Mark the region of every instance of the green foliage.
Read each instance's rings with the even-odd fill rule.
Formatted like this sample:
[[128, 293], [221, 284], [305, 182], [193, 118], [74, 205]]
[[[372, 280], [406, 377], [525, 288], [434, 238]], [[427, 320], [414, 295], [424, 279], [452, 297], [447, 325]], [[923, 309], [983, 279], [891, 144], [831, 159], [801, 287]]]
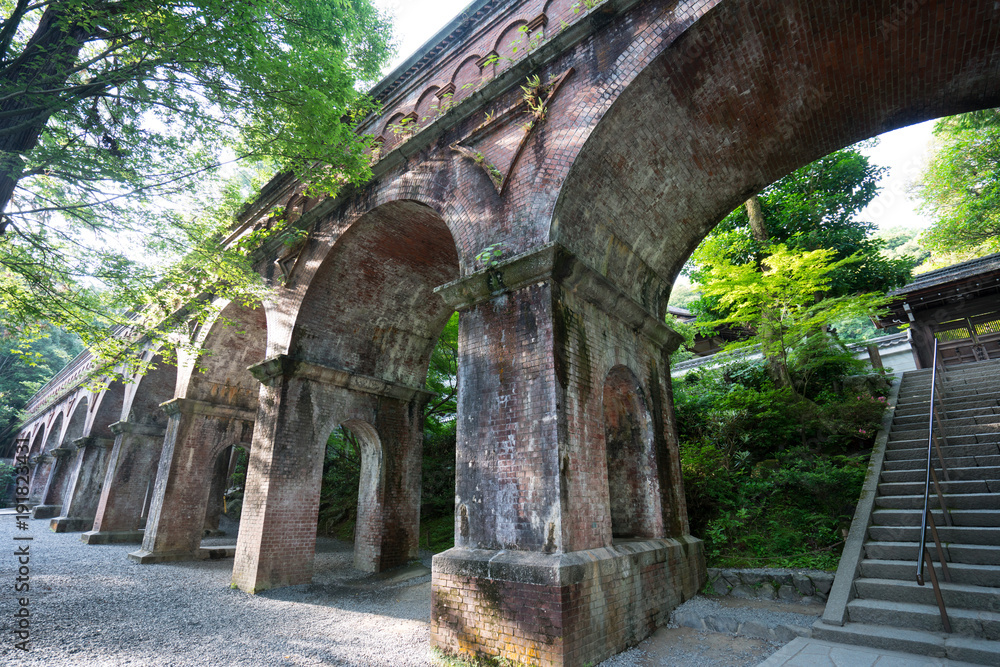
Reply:
[[[856, 262], [840, 265], [830, 273], [826, 291], [828, 296], [837, 297], [860, 292], [885, 292], [906, 282], [915, 263], [912, 258], [890, 259], [880, 254], [884, 242], [872, 236], [875, 224], [855, 219], [857, 214], [874, 199], [878, 190], [878, 181], [886, 169], [872, 165], [856, 146], [835, 152], [797, 170], [767, 187], [758, 197], [768, 234], [765, 241], [758, 240], [752, 232], [746, 208], [741, 206], [724, 219], [703, 242], [692, 256], [689, 271], [695, 283], [708, 283], [705, 273], [722, 259], [733, 265], [761, 265], [773, 245], [784, 245], [791, 251], [831, 250], [834, 263], [855, 255]], [[696, 310], [718, 317], [728, 314], [709, 296], [692, 305]]]
[[929, 162], [917, 186], [917, 194], [922, 201], [921, 210], [935, 219], [921, 240], [933, 252], [951, 256], [958, 260], [1000, 251], [1000, 110], [992, 109], [939, 119], [933, 131], [939, 143], [939, 147]]
[[703, 250], [701, 257], [704, 268], [701, 274], [703, 294], [729, 316], [698, 324], [701, 328], [709, 331], [722, 324], [739, 324], [756, 332], [745, 340], [729, 345], [726, 349], [749, 345], [760, 345], [763, 354], [777, 370], [775, 380], [782, 387], [793, 386], [788, 379], [789, 358], [793, 349], [805, 345], [809, 338], [833, 321], [873, 314], [886, 303], [886, 297], [873, 293], [821, 298], [816, 295], [829, 294], [835, 275], [843, 275], [862, 262], [858, 254], [833, 262], [835, 251], [823, 248], [807, 252], [789, 250], [784, 244], [768, 247], [759, 264], [733, 264], [725, 252], [710, 255], [717, 247]]
[[12, 452], [14, 431], [20, 419], [20, 412], [32, 395], [82, 350], [81, 342], [76, 336], [60, 328], [48, 326], [19, 331], [7, 330], [0, 340], [0, 417], [0, 452]]
[[854, 359], [832, 336], [816, 335], [790, 352], [790, 369], [795, 388], [776, 388], [763, 360], [738, 360], [724, 367], [694, 372], [674, 381], [674, 401], [681, 446], [681, 463], [692, 533], [705, 540], [711, 566], [770, 566], [835, 568], [843, 532], [849, 524], [866, 472], [866, 460], [886, 406], [886, 398], [877, 391], [847, 388], [845, 378], [863, 373], [865, 364]]
[[375, 107], [356, 88], [376, 78], [389, 51], [387, 23], [368, 0], [300, 0], [233, 3], [216, 0], [173, 2], [60, 0], [39, 3], [0, 0], [0, 100], [4, 100], [0, 123], [0, 307], [11, 326], [21, 327], [46, 319], [77, 333], [111, 368], [136, 345], [107, 336], [113, 326], [127, 326], [169, 347], [196, 312], [173, 313], [202, 293], [213, 292], [227, 298], [259, 300], [264, 293], [243, 248], [230, 252], [224, 244], [234, 205], [206, 211], [202, 201], [214, 201], [222, 185], [213, 179], [220, 164], [237, 160], [269, 172], [292, 171], [315, 192], [331, 193], [346, 184], [366, 181], [369, 171], [368, 142], [354, 133], [359, 119]]

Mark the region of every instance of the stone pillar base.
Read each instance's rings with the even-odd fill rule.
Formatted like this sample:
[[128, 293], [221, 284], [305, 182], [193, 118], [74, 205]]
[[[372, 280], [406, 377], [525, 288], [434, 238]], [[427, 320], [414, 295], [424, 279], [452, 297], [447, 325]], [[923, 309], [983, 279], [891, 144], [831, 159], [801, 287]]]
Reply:
[[454, 548], [433, 557], [431, 645], [451, 654], [504, 658], [518, 663], [561, 666], [595, 664], [638, 643], [667, 621], [671, 610], [697, 593], [707, 579], [702, 541], [686, 535], [678, 539], [627, 540], [606, 548], [550, 555], [534, 552], [491, 551]]
[[129, 559], [140, 564], [150, 564], [167, 562], [196, 560], [196, 554], [191, 552], [153, 552], [142, 549], [128, 554]]
[[89, 531], [81, 535], [81, 541], [87, 544], [94, 545], [114, 544], [123, 543], [134, 543], [141, 544], [144, 533], [143, 529], [134, 531]]
[[62, 505], [37, 505], [32, 509], [31, 518], [34, 519], [51, 519], [59, 516], [62, 510]]
[[58, 533], [67, 532], [76, 532], [85, 531], [93, 527], [94, 518], [79, 518], [62, 516], [54, 518], [50, 521], [50, 529], [54, 532]]

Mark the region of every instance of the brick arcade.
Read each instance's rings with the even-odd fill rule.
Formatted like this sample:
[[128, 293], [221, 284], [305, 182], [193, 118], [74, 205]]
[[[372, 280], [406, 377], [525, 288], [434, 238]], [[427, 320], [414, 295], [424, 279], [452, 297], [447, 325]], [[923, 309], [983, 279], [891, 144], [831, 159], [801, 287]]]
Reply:
[[376, 572], [405, 563], [416, 554], [420, 503], [421, 415], [429, 396], [423, 387], [431, 351], [449, 315], [459, 311], [459, 377], [455, 547], [433, 559], [431, 643], [447, 651], [500, 656], [530, 664], [579, 665], [597, 662], [642, 640], [706, 581], [702, 544], [689, 534], [672, 408], [668, 356], [678, 339], [663, 323], [671, 283], [695, 245], [728, 212], [775, 179], [837, 148], [914, 122], [1000, 104], [1000, 5], [990, 0], [957, 3], [940, 0], [687, 0], [607, 0], [589, 7], [573, 0], [479, 0], [373, 90], [385, 111], [362, 128], [382, 139], [369, 186], [326, 199], [308, 198], [293, 177], [277, 175], [243, 213], [231, 239], [272, 224], [276, 207], [303, 233], [291, 247], [274, 238], [258, 253], [258, 269], [276, 289], [272, 299], [255, 307], [219, 303], [220, 318], [192, 332], [192, 341], [211, 353], [197, 373], [190, 358], [98, 392], [80, 385], [87, 358], [77, 359], [34, 398], [20, 436], [32, 442], [35, 517], [52, 517], [56, 530], [83, 530], [86, 542], [142, 541], [132, 557], [143, 563], [192, 558], [217, 502], [219, 461], [233, 445], [250, 449], [250, 464], [232, 582], [246, 592], [311, 581], [324, 446], [334, 428], [345, 424], [362, 442], [363, 460], [355, 565]]

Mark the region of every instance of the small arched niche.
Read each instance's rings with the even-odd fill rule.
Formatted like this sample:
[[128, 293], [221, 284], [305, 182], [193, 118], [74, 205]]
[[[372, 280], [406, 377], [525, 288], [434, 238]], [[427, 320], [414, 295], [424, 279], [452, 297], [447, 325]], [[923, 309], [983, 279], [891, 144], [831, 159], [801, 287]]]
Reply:
[[604, 383], [603, 400], [609, 507], [613, 539], [657, 538], [663, 536], [663, 522], [651, 416], [639, 382], [633, 373], [623, 365], [613, 367]]

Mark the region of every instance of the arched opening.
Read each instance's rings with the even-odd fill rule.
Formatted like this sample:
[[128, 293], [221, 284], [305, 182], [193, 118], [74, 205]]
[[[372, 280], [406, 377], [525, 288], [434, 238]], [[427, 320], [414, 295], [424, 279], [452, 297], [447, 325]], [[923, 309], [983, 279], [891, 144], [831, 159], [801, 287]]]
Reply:
[[[312, 278], [300, 305], [284, 365], [281, 393], [271, 379], [264, 392], [276, 397], [271, 406], [276, 412], [267, 433], [257, 430], [248, 483], [248, 496], [260, 523], [254, 522], [256, 535], [241, 535], [233, 581], [246, 590], [308, 581], [312, 574], [323, 479], [323, 460], [330, 434], [342, 424], [358, 443], [360, 465], [368, 482], [361, 487], [361, 497], [381, 502], [374, 510], [366, 500], [359, 501], [358, 544], [375, 549], [358, 558], [363, 568], [377, 571], [406, 563], [418, 553], [423, 410], [430, 394], [423, 388], [431, 353], [452, 311], [433, 290], [459, 276], [458, 252], [449, 228], [436, 210], [418, 201], [402, 200], [382, 205], [359, 218], [337, 239]], [[267, 553], [268, 531], [279, 529], [277, 516], [286, 510], [291, 515], [313, 517], [312, 535], [301, 535], [295, 562]], [[283, 466], [307, 473], [294, 481], [269, 482], [267, 475], [278, 475]], [[267, 569], [253, 563], [269, 562]]]
[[657, 469], [651, 418], [638, 381], [629, 369], [623, 366], [614, 366], [604, 382], [603, 403], [609, 510], [613, 539], [663, 537], [663, 524], [660, 506], [659, 478]]
[[179, 364], [176, 398], [162, 405], [169, 418], [159, 463], [141, 550], [129, 554], [131, 559], [142, 564], [196, 557], [203, 538], [207, 520], [214, 524], [219, 515], [215, 502], [225, 490], [223, 450], [235, 444], [251, 445], [261, 385], [247, 369], [264, 361], [267, 341], [266, 316], [262, 305], [252, 306], [232, 302], [225, 305], [204, 333], [198, 335], [203, 353], [197, 362], [189, 358]]
[[[553, 213], [550, 237], [605, 275], [656, 316], [664, 316], [670, 286], [697, 244], [723, 217], [768, 184], [834, 150], [919, 121], [1000, 105], [995, 63], [1000, 49], [1000, 26], [993, 3], [916, 3], [900, 16], [898, 3], [823, 3], [766, 1], [753, 3], [719, 2], [699, 18], [628, 82], [595, 127], [573, 161]], [[942, 22], [965, 29], [941, 30]]]
[[204, 526], [204, 534], [210, 541], [202, 544], [214, 544], [213, 538], [223, 538], [230, 543], [237, 535], [243, 500], [247, 467], [249, 460], [249, 448], [244, 445], [231, 445], [223, 448], [215, 458], [210, 482]]

